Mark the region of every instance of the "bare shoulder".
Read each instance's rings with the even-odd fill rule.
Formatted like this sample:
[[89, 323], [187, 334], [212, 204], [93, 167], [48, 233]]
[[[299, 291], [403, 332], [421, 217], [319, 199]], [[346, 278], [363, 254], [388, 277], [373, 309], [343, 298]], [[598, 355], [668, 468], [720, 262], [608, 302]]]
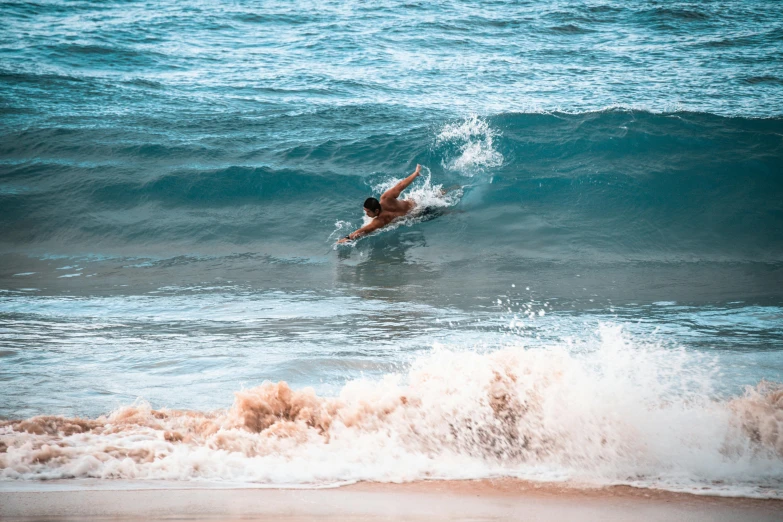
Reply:
[[389, 224], [395, 217], [392, 213], [384, 213], [384, 214], [375, 218], [373, 222], [378, 224], [376, 226], [380, 228]]
[[411, 205], [410, 201], [397, 198], [393, 197], [387, 197], [380, 200], [382, 208], [386, 211], [396, 214], [400, 212], [407, 212]]
[[395, 196], [388, 193], [394, 189], [389, 189], [389, 190], [385, 192], [380, 196], [379, 201], [380, 201], [382, 205], [384, 202], [388, 204], [391, 203], [393, 204], [394, 202], [398, 201], [398, 197]]

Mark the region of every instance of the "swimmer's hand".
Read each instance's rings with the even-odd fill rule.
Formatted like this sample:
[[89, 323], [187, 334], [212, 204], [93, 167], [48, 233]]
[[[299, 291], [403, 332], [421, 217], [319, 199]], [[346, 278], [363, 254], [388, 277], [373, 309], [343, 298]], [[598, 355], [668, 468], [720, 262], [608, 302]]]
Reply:
[[350, 234], [346, 236], [337, 241], [337, 244], [342, 244], [351, 241]]
[[418, 176], [420, 173], [421, 169], [421, 165], [419, 164], [417, 164], [414, 174], [416, 176]]

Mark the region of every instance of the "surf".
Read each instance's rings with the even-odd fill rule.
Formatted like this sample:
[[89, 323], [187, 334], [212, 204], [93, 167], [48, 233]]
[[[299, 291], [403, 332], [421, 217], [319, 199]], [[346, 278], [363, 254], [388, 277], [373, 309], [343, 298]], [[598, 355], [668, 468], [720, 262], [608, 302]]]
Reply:
[[604, 324], [596, 344], [579, 349], [563, 344], [530, 349], [518, 344], [482, 351], [440, 345], [413, 360], [405, 371], [349, 382], [334, 396], [319, 396], [311, 388], [293, 389], [284, 382], [270, 382], [235, 392], [233, 405], [225, 410], [201, 411], [154, 409], [143, 400], [94, 419], [42, 416], [0, 424], [4, 450], [0, 455], [0, 475], [5, 479], [101, 478], [240, 481], [272, 485], [294, 484], [316, 486], [365, 480], [394, 482], [427, 479], [461, 479], [506, 476], [542, 481], [573, 481], [598, 485], [621, 484], [705, 493], [780, 498], [783, 475], [783, 426], [780, 421], [783, 391], [780, 384], [763, 382], [732, 398], [717, 394], [713, 386], [721, 371], [707, 356], [661, 346], [631, 337], [616, 325]]

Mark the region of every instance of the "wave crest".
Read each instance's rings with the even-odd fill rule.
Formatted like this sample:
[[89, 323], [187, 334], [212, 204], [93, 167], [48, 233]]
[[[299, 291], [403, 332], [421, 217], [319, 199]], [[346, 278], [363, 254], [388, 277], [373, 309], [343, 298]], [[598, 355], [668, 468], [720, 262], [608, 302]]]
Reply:
[[446, 124], [440, 131], [435, 140], [436, 147], [445, 148], [444, 155], [441, 164], [445, 168], [468, 176], [472, 176], [489, 168], [499, 167], [503, 164], [504, 158], [502, 154], [496, 150], [494, 140], [501, 134], [491, 127], [487, 121], [475, 115], [457, 122]]

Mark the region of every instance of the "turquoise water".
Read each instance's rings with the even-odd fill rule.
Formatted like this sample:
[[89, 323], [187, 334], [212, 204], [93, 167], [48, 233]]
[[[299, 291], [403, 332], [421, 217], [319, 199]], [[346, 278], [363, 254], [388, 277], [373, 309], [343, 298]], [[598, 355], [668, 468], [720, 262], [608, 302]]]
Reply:
[[[185, 2], [7, 2], [0, 6], [0, 376], [0, 477], [9, 480], [88, 477], [305, 484], [498, 476], [627, 484], [722, 494], [779, 497], [783, 488], [783, 426], [779, 384], [783, 381], [783, 9], [776, 2], [535, 2], [219, 3]], [[425, 175], [411, 187], [412, 197], [440, 208], [347, 246], [335, 247], [334, 240], [362, 224], [361, 202], [413, 170], [420, 163]], [[439, 187], [452, 189], [445, 201], [435, 199]]]

